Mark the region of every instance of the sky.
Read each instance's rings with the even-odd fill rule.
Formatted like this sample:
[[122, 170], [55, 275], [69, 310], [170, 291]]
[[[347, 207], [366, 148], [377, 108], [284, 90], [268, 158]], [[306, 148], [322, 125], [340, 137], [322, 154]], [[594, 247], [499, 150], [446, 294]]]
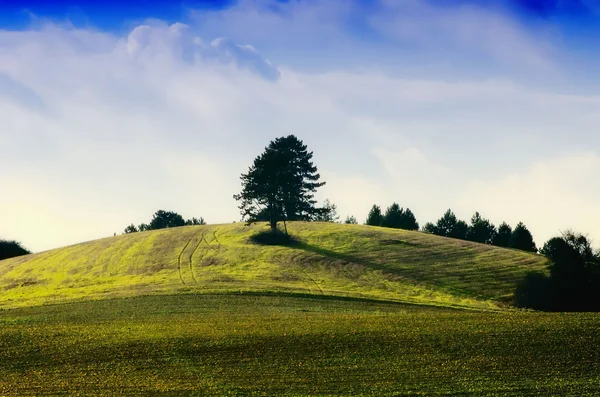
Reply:
[[334, 202], [342, 219], [352, 214], [362, 223], [373, 203], [385, 208], [394, 202], [411, 209], [421, 224], [438, 219], [448, 208], [467, 221], [476, 210], [496, 224], [525, 222], [538, 245], [570, 228], [600, 241], [600, 96], [600, 0], [359, 0], [101, 1], [0, 1], [0, 238], [16, 240], [36, 252], [122, 233], [125, 226], [149, 221], [157, 209], [177, 211], [186, 218], [203, 216], [209, 224], [241, 221], [234, 195], [241, 190], [239, 177], [274, 138], [294, 134], [306, 143], [325, 183], [316, 196]]

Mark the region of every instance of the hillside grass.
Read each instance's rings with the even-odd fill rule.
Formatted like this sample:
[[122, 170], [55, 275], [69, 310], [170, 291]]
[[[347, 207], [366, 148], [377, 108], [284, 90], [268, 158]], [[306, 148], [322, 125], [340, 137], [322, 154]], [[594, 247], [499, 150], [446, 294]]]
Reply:
[[597, 342], [600, 317], [594, 314], [570, 314], [511, 311], [473, 311], [335, 297], [232, 294], [180, 294], [94, 301], [0, 310], [0, 395], [21, 396], [40, 395], [213, 396], [418, 396], [596, 396], [600, 394], [600, 346]]
[[510, 302], [516, 284], [528, 271], [544, 269], [545, 260], [542, 256], [416, 232], [365, 226], [324, 223], [290, 223], [287, 228], [300, 242], [290, 247], [257, 245], [250, 242], [250, 236], [266, 229], [265, 225], [246, 226], [238, 224], [182, 227], [117, 236], [36, 254], [0, 261], [0, 308], [17, 307], [82, 300], [124, 297], [144, 294], [201, 293], [258, 291], [285, 292], [370, 298], [384, 300], [481, 309], [498, 309]]

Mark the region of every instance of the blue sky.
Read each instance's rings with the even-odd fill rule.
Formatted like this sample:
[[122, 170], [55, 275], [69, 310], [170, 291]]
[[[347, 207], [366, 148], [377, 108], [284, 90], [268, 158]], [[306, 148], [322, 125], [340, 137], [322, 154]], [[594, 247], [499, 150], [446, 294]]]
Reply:
[[239, 175], [273, 137], [294, 133], [315, 152], [315, 161], [327, 183], [318, 196], [336, 203], [341, 213], [363, 219], [373, 203], [386, 207], [395, 201], [413, 211], [421, 223], [438, 219], [449, 206], [464, 220], [477, 210], [496, 224], [526, 222], [538, 244], [570, 227], [600, 240], [600, 186], [588, 183], [600, 173], [600, 112], [599, 1], [354, 0], [293, 1], [243, 0], [232, 2], [54, 2], [42, 1], [0, 2], [0, 161], [2, 194], [0, 198], [0, 238], [17, 239], [36, 251], [120, 233], [126, 224], [145, 222], [159, 208], [178, 211], [186, 217], [201, 216], [212, 223], [240, 220], [232, 195], [239, 190]]

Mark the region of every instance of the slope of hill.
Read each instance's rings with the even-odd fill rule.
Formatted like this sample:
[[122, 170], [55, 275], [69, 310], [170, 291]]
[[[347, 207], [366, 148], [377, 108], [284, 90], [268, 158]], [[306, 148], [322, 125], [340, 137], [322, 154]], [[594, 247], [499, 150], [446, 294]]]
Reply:
[[545, 260], [542, 256], [414, 232], [365, 226], [316, 223], [292, 223], [287, 227], [301, 242], [291, 247], [257, 245], [248, 241], [251, 235], [265, 229], [262, 225], [249, 227], [240, 224], [193, 226], [130, 234], [98, 240], [0, 262], [0, 308], [23, 306], [88, 299], [97, 299], [154, 293], [217, 292], [284, 292], [361, 297], [437, 305], [495, 309], [510, 299], [516, 282], [528, 271], [544, 269]]

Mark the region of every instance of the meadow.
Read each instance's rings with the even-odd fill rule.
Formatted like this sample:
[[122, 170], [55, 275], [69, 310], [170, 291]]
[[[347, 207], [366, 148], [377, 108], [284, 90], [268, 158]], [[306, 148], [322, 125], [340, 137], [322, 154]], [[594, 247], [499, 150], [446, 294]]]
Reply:
[[592, 314], [553, 314], [516, 311], [486, 312], [336, 297], [289, 295], [229, 294], [190, 294], [127, 298], [5, 310], [0, 315], [0, 395], [92, 395], [305, 396], [312, 395], [345, 396], [417, 395], [440, 396], [593, 396], [600, 394], [600, 348], [597, 343], [600, 317]]

